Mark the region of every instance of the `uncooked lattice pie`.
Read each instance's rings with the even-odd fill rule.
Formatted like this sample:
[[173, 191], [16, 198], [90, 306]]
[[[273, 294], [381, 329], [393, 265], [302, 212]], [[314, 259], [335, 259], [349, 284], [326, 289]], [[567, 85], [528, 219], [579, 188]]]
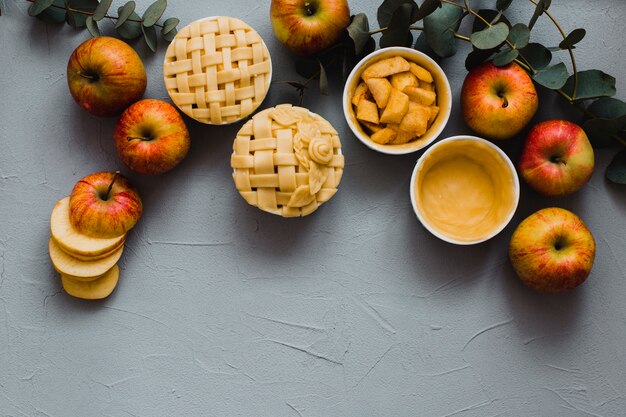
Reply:
[[166, 88], [173, 102], [186, 114], [194, 119], [207, 124], [223, 124], [235, 122], [248, 116], [259, 106], [265, 97], [269, 87], [271, 75], [271, 63], [268, 50], [258, 33], [241, 20], [229, 17], [217, 17], [195, 21], [181, 30], [176, 36], [167, 49], [164, 65], [164, 79]]
[[344, 163], [339, 136], [330, 123], [320, 116], [312, 113], [304, 108], [284, 104], [259, 112], [243, 125], [234, 141], [231, 163], [235, 185], [245, 200], [250, 204], [268, 212], [286, 217], [304, 216], [310, 214], [335, 194], [343, 173]]

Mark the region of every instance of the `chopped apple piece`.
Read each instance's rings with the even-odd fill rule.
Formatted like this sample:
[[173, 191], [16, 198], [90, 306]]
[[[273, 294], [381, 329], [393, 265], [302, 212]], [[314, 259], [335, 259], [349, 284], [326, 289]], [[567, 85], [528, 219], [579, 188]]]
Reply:
[[429, 83], [422, 80], [419, 80], [419, 87], [425, 90], [430, 91], [435, 91], [435, 88], [434, 83]]
[[367, 86], [364, 82], [360, 82], [358, 86], [357, 86], [355, 90], [351, 101], [353, 105], [357, 106], [361, 98], [369, 98], [369, 91]]
[[410, 69], [410, 65], [407, 60], [399, 56], [395, 56], [395, 57], [384, 59], [369, 66], [364, 70], [361, 76], [364, 81], [370, 78], [380, 78], [390, 76], [390, 75], [411, 70]]
[[[124, 245], [125, 241], [120, 242], [120, 244], [110, 251], [102, 254], [90, 256], [80, 255], [69, 251], [59, 244], [59, 242], [55, 240], [55, 242], [61, 250], [70, 256], [79, 260], [87, 262], [93, 261], [105, 258], [111, 255], [118, 250]], [[54, 239], [54, 237], [51, 238]]]
[[388, 100], [392, 87], [389, 81], [385, 78], [371, 78], [365, 81], [376, 103], [379, 108], [386, 108]]
[[430, 115], [430, 111], [428, 107], [418, 106], [413, 106], [402, 119], [399, 126], [399, 129], [405, 131], [414, 133], [415, 136], [421, 136], [425, 133]]
[[110, 295], [117, 285], [119, 278], [119, 267], [115, 265], [102, 275], [91, 281], [87, 281], [77, 280], [73, 277], [65, 274], [61, 274], [61, 280], [64, 290], [70, 295], [74, 297], [89, 300], [103, 299]]
[[401, 73], [393, 74], [390, 78], [391, 85], [400, 91], [402, 91], [406, 86], [419, 87], [419, 82], [415, 75], [410, 72], [403, 72]]
[[375, 142], [381, 144], [386, 144], [390, 142], [396, 137], [397, 133], [396, 131], [392, 129], [387, 127], [387, 128], [382, 129], [379, 131], [372, 134], [370, 138]]
[[416, 137], [415, 133], [411, 132], [409, 132], [399, 129], [396, 138], [390, 143], [393, 144], [402, 144], [407, 143], [416, 138]]
[[91, 261], [82, 261], [72, 257], [60, 249], [54, 239], [49, 239], [49, 254], [54, 268], [60, 273], [83, 278], [96, 277], [101, 275], [113, 267], [118, 261], [123, 251], [123, 246], [107, 258]]
[[358, 120], [363, 121], [370, 122], [376, 124], [380, 123], [379, 122], [378, 108], [375, 103], [362, 97], [357, 106], [357, 111], [356, 116]]
[[385, 126], [384, 125], [376, 124], [364, 121], [359, 122], [371, 133], [374, 133], [384, 129]]
[[439, 107], [437, 106], [431, 106], [429, 107], [430, 111], [430, 114], [428, 122], [429, 125], [433, 123], [437, 116], [439, 112]]
[[434, 81], [430, 72], [429, 71], [413, 62], [411, 62], [410, 65], [410, 72], [414, 74], [417, 78], [426, 82], [431, 83]]
[[410, 97], [411, 101], [427, 106], [429, 106], [435, 102], [436, 98], [436, 93], [431, 91], [425, 90], [418, 87], [409, 87], [404, 88], [403, 92]]
[[380, 123], [399, 123], [407, 112], [409, 104], [409, 97], [402, 92], [394, 88], [392, 88], [388, 102], [380, 118]]

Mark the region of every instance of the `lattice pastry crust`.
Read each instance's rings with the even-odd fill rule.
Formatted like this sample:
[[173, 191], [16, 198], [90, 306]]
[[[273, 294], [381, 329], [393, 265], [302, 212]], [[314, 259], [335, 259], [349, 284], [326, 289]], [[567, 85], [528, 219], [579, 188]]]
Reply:
[[167, 49], [164, 65], [164, 79], [166, 88], [173, 102], [186, 114], [194, 119], [207, 124], [221, 124], [232, 123], [248, 116], [261, 104], [269, 88], [271, 76], [271, 62], [268, 49], [257, 32], [241, 20], [229, 17], [218, 17], [205, 20], [198, 20], [180, 30]]
[[320, 116], [312, 113], [304, 108], [283, 104], [260, 112], [242, 126], [234, 141], [231, 163], [235, 185], [245, 200], [250, 204], [268, 212], [286, 217], [307, 216], [335, 194], [343, 173], [344, 163], [339, 136], [330, 123]]

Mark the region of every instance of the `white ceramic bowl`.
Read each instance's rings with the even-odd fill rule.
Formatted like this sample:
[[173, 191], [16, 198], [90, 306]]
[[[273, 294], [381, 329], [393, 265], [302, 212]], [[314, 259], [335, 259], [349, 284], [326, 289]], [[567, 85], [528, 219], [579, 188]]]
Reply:
[[493, 237], [503, 230], [510, 221], [518, 206], [520, 191], [519, 179], [514, 165], [505, 153], [498, 147], [489, 141], [473, 136], [462, 135], [447, 138], [438, 142], [425, 151], [417, 162], [413, 172], [410, 184], [410, 196], [415, 214], [426, 229], [439, 238], [447, 242], [460, 245], [469, 245], [483, 242]]
[[[406, 154], [417, 151], [429, 145], [440, 135], [448, 121], [451, 110], [451, 89], [447, 77], [439, 65], [425, 54], [414, 49], [402, 47], [388, 47], [376, 51], [363, 58], [354, 68], [348, 77], [343, 91], [343, 108], [345, 119], [356, 137], [368, 147], [382, 153], [395, 155]], [[423, 67], [431, 73], [433, 77], [437, 94], [437, 104], [440, 108], [437, 118], [422, 137], [409, 143], [397, 145], [382, 145], [371, 140], [358, 121], [351, 100], [354, 92], [360, 81], [362, 72], [370, 65], [380, 60], [395, 56], [400, 56]]]

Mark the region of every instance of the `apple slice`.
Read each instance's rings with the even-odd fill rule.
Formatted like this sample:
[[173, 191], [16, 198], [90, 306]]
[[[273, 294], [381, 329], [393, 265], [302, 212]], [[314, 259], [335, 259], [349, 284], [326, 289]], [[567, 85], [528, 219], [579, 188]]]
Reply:
[[118, 261], [123, 251], [123, 247], [121, 247], [111, 255], [109, 257], [88, 262], [79, 260], [62, 251], [52, 238], [49, 241], [49, 254], [52, 262], [55, 269], [62, 274], [72, 275], [78, 277], [86, 278], [100, 276], [113, 267]]
[[125, 241], [120, 242], [120, 244], [111, 250], [102, 254], [92, 256], [88, 256], [77, 254], [73, 252], [69, 251], [59, 244], [59, 242], [55, 240], [55, 242], [61, 250], [70, 256], [74, 258], [85, 262], [89, 262], [102, 259], [110, 256], [124, 245]]
[[92, 237], [82, 234], [72, 226], [69, 216], [69, 211], [70, 197], [68, 196], [58, 201], [53, 209], [50, 221], [51, 235], [55, 240], [65, 251], [73, 256], [74, 254], [85, 257], [96, 257], [100, 255], [109, 253], [118, 247], [125, 241], [126, 234], [113, 238], [104, 239]]
[[115, 265], [101, 276], [94, 280], [90, 281], [86, 281], [78, 280], [71, 276], [65, 274], [61, 274], [61, 280], [64, 290], [70, 295], [74, 297], [89, 300], [103, 299], [110, 295], [117, 285], [119, 277], [119, 269], [117, 265]]

